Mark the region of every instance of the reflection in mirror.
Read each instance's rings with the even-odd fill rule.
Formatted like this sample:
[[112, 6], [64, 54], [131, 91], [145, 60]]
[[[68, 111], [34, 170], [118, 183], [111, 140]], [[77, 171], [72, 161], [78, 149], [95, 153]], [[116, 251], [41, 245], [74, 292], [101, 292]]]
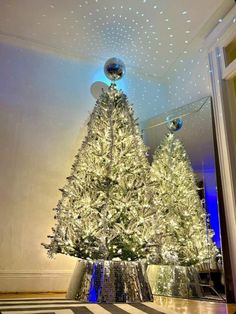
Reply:
[[[188, 275], [180, 275], [183, 276], [187, 276], [186, 281], [188, 285], [188, 291], [186, 297], [194, 297], [211, 299], [215, 299], [221, 301], [225, 300], [224, 276], [223, 263], [221, 253], [222, 251], [219, 218], [219, 211], [217, 186], [213, 126], [211, 97], [206, 97], [199, 100], [174, 110], [159, 115], [144, 122], [142, 131], [145, 144], [149, 147], [149, 159], [152, 164], [153, 158], [153, 154], [168, 132], [173, 132], [175, 138], [179, 139], [182, 143], [189, 157], [196, 179], [199, 194], [206, 212], [207, 222], [209, 229], [213, 229], [214, 233], [213, 240], [218, 250], [218, 254], [214, 256], [209, 256], [209, 262], [196, 266], [197, 273], [189, 275], [192, 270], [187, 270]], [[163, 275], [171, 277], [170, 272], [175, 273], [175, 279], [177, 273], [180, 274], [182, 269], [173, 270], [161, 270]], [[158, 294], [177, 296], [182, 296], [173, 292], [177, 285], [174, 286], [171, 292], [166, 290]], [[191, 285], [195, 287], [191, 289]]]

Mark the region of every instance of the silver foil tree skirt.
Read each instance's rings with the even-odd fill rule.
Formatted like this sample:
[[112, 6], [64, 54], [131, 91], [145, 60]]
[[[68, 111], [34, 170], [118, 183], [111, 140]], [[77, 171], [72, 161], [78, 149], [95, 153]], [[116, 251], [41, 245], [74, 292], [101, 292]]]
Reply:
[[125, 302], [129, 303], [136, 302], [153, 301], [150, 287], [140, 262], [114, 261], [78, 261], [71, 279], [66, 297], [68, 299], [75, 299], [82, 302], [101, 303], [106, 303]]
[[194, 297], [202, 297], [202, 293], [199, 282], [199, 277], [197, 272], [194, 267], [189, 267], [169, 265], [149, 265], [147, 269], [147, 274], [153, 295], [172, 296], [185, 297], [183, 298]]

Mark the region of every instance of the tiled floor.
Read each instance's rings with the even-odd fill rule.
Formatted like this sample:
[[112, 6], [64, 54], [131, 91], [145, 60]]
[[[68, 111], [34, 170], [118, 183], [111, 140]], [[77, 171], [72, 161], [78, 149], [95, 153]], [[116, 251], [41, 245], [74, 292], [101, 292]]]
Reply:
[[223, 303], [213, 302], [199, 301], [183, 299], [167, 297], [155, 297], [155, 303], [162, 307], [163, 308], [167, 309], [172, 310], [176, 313], [187, 314], [236, 314], [236, 304], [229, 304], [227, 305]]
[[70, 313], [87, 314], [91, 313], [100, 314], [106, 314], [110, 313], [117, 314], [141, 314], [145, 313], [152, 314], [176, 314], [174, 313], [183, 314], [236, 314], [236, 304], [228, 305], [220, 303], [200, 301], [180, 299], [167, 297], [156, 297], [153, 303], [149, 302], [140, 304], [114, 304], [109, 305], [85, 304], [79, 304], [74, 301], [64, 300], [64, 293], [39, 293], [37, 294], [0, 294], [0, 310], [3, 314], [5, 313], [9, 314], [24, 313], [50, 313], [63, 314]]

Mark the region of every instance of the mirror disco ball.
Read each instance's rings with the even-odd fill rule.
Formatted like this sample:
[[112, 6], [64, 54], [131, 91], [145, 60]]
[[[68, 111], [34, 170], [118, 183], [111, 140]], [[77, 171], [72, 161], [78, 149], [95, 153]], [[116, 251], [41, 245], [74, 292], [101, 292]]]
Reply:
[[114, 57], [107, 60], [104, 66], [104, 70], [106, 77], [112, 81], [115, 81], [120, 79], [124, 76], [126, 71], [124, 62], [121, 60], [117, 58]]
[[183, 125], [183, 121], [182, 118], [179, 117], [174, 119], [167, 118], [167, 126], [169, 130], [173, 132], [177, 131], [181, 129]]

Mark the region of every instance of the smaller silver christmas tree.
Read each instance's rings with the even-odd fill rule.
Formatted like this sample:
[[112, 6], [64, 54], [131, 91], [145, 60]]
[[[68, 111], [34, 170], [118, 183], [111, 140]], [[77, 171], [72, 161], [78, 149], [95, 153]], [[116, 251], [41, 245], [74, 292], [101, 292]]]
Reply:
[[187, 266], [200, 264], [213, 258], [217, 254], [217, 250], [212, 240], [214, 234], [212, 230], [207, 230], [206, 217], [206, 213], [199, 196], [194, 174], [184, 146], [180, 140], [176, 139], [172, 133], [168, 133], [155, 153], [151, 171], [151, 179], [154, 189], [154, 196], [153, 200], [156, 213], [154, 219], [154, 234], [153, 241], [155, 244], [155, 251], [152, 256], [152, 261], [157, 264], [176, 265]]

